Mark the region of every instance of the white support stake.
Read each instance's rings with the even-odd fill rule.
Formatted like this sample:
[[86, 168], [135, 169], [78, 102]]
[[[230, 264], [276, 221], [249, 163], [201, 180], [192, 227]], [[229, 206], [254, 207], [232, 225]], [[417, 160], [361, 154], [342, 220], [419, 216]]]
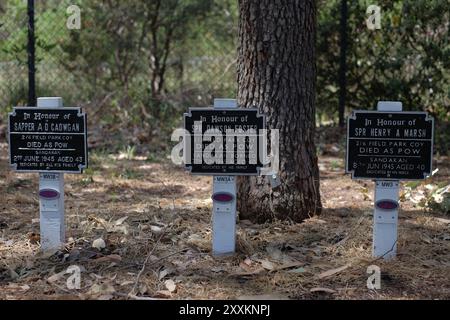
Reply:
[[[64, 203], [64, 173], [48, 173], [40, 172], [39, 188], [40, 210], [40, 233], [41, 249], [44, 251], [48, 251], [60, 249], [65, 242], [65, 226]], [[62, 98], [58, 97], [37, 98], [37, 107], [48, 108], [59, 108], [63, 107]]]
[[[212, 225], [212, 252], [214, 256], [233, 255], [235, 251], [236, 233], [236, 204], [237, 196], [236, 177], [232, 176], [214, 176], [213, 180], [213, 202]], [[229, 108], [237, 108], [237, 101], [234, 99], [214, 99], [214, 109]], [[217, 194], [229, 195], [232, 200], [231, 201], [223, 202], [215, 201], [214, 197]]]
[[[377, 258], [382, 257], [386, 260], [395, 258], [397, 250], [397, 246], [398, 214], [399, 206], [398, 202], [399, 198], [399, 181], [385, 180], [375, 180], [374, 212], [373, 239], [372, 255]], [[377, 106], [377, 111], [383, 111], [402, 112], [402, 102], [380, 101]], [[378, 204], [383, 202], [393, 204], [397, 204], [395, 208], [387, 210], [381, 208]]]

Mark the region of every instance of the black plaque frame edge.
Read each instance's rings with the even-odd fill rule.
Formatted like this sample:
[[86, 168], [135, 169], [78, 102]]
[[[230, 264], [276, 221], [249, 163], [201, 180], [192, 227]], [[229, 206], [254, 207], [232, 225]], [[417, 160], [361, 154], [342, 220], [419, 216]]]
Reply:
[[[192, 111], [229, 111], [233, 112], [238, 111], [256, 111], [256, 118], [263, 118], [263, 129], [266, 129], [266, 117], [264, 114], [260, 114], [258, 108], [222, 108], [218, 109], [209, 107], [205, 108], [197, 107], [189, 108], [187, 113], [183, 113], [183, 129], [186, 130], [186, 117], [192, 117]], [[213, 173], [215, 172], [207, 173], [202, 173], [192, 172], [192, 165], [186, 165], [185, 160], [186, 153], [184, 152], [183, 160], [184, 164], [186, 170], [190, 172], [191, 175], [204, 176], [260, 176], [261, 167], [257, 167], [257, 173], [225, 173], [221, 172]], [[183, 138], [184, 144], [184, 151], [187, 150], [188, 145], [187, 140], [184, 136]]]
[[[87, 114], [83, 111], [81, 107], [32, 107], [22, 106], [20, 107], [13, 107], [13, 111], [8, 113], [8, 123], [7, 134], [9, 166], [13, 171], [21, 173], [59, 173], [76, 174], [82, 174], [84, 169], [88, 168], [88, 155], [87, 118]], [[78, 165], [78, 171], [56, 170], [21, 170], [17, 169], [17, 165], [12, 163], [11, 158], [11, 153], [10, 130], [10, 117], [16, 115], [16, 110], [20, 110], [18, 109], [31, 110], [74, 110], [78, 112], [77, 115], [79, 117], [83, 117], [85, 129], [84, 135], [85, 141], [84, 145], [86, 160], [86, 165]]]
[[421, 114], [425, 115], [425, 121], [432, 121], [431, 151], [430, 160], [430, 173], [424, 173], [424, 177], [421, 179], [414, 179], [402, 178], [401, 181], [412, 181], [423, 180], [428, 178], [432, 176], [433, 170], [433, 164], [434, 142], [434, 117], [430, 116], [428, 112], [424, 111], [387, 111], [365, 110], [353, 110], [351, 115], [348, 116], [347, 121], [347, 134], [346, 141], [345, 172], [347, 174], [351, 174], [351, 179], [360, 180], [373, 180], [394, 181], [398, 181], [401, 179], [385, 178], [361, 177], [354, 177], [354, 170], [348, 170], [348, 166], [349, 130], [349, 125], [350, 119], [355, 120], [357, 113], [388, 113], [415, 114]]

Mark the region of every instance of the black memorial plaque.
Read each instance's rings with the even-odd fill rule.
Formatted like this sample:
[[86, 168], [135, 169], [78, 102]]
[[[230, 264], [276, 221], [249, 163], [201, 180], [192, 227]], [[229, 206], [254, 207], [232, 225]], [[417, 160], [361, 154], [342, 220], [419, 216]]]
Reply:
[[348, 120], [346, 163], [346, 173], [352, 173], [352, 178], [363, 179], [406, 180], [417, 180], [424, 179], [432, 173], [434, 121], [426, 112], [400, 112], [354, 111]]
[[191, 108], [184, 116], [184, 127], [190, 136], [185, 138], [185, 166], [191, 173], [201, 175], [259, 175], [260, 170], [263, 166], [260, 153], [260, 143], [265, 125], [265, 117], [259, 114], [257, 109], [222, 109], [200, 108]]
[[87, 152], [87, 135], [86, 114], [79, 108], [53, 108], [17, 107], [9, 115], [9, 150], [10, 164], [15, 171], [32, 172], [44, 172], [81, 173], [83, 169], [87, 167], [88, 163]]

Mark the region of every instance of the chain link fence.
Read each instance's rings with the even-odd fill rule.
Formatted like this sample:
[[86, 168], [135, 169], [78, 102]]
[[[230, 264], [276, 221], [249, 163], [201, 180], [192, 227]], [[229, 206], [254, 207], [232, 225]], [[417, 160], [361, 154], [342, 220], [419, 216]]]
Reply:
[[[154, 73], [163, 71], [164, 81], [158, 96], [163, 102], [178, 105], [201, 105], [210, 104], [214, 96], [235, 96], [235, 29], [236, 21], [224, 11], [224, 23], [231, 26], [221, 34], [207, 28], [195, 30], [195, 39], [181, 39], [182, 32], [172, 38], [167, 56], [163, 51], [157, 53], [164, 66], [152, 67], [152, 60], [154, 55], [151, 51], [154, 39], [140, 33], [146, 31], [149, 35], [153, 30], [145, 30], [140, 26], [145, 25], [145, 17], [133, 16], [132, 12], [113, 7], [109, 11], [101, 12], [103, 4], [93, 1], [59, 0], [47, 0], [34, 2], [35, 34], [36, 96], [63, 96], [66, 105], [85, 105], [103, 102], [116, 103], [121, 107], [134, 108], [137, 104], [142, 108], [150, 108], [155, 97], [151, 81], [155, 81]], [[28, 92], [28, 21], [26, 0], [3, 0], [0, 9], [0, 105], [8, 107], [27, 104]], [[166, 39], [162, 27], [157, 38], [158, 45], [163, 48]], [[81, 20], [80, 28], [71, 28], [67, 25], [76, 26], [77, 14]], [[127, 20], [133, 21], [135, 30], [128, 29]], [[140, 45], [133, 41], [141, 36], [146, 38]], [[111, 1], [119, 6], [120, 1]]]

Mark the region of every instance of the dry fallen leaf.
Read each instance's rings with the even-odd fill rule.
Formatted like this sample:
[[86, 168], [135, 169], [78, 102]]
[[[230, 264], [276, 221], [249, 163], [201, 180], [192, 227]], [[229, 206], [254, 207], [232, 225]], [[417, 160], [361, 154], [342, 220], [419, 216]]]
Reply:
[[254, 269], [253, 268], [249, 266], [249, 265], [244, 262], [240, 262], [239, 267], [248, 272], [250, 272]]
[[326, 271], [316, 276], [317, 279], [322, 279], [338, 273], [350, 267], [349, 263], [348, 265], [347, 265], [337, 268]]
[[172, 295], [170, 291], [166, 290], [160, 290], [156, 292], [154, 296], [156, 298], [168, 298], [172, 297]]
[[262, 260], [260, 261], [263, 268], [267, 270], [271, 270], [275, 269], [275, 267], [273, 263], [267, 260]]
[[94, 261], [99, 263], [106, 262], [120, 262], [122, 259], [120, 255], [115, 254], [111, 254], [111, 255], [104, 256], [96, 259]]
[[290, 273], [302, 273], [306, 272], [306, 268], [305, 270], [303, 267], [299, 267], [301, 268], [297, 268], [292, 270], [287, 271]]
[[129, 228], [128, 224], [124, 223], [126, 224], [118, 225], [114, 226], [111, 230], [111, 232], [119, 232], [125, 234], [123, 235], [128, 235], [129, 233]]
[[159, 276], [159, 280], [160, 280], [164, 279], [169, 273], [170, 271], [169, 269], [165, 269], [161, 271], [160, 270]]
[[287, 269], [289, 269], [302, 266], [305, 264], [301, 262], [290, 262], [292, 263], [287, 263], [273, 269], [272, 271], [277, 271]]
[[9, 289], [15, 289], [19, 290], [19, 289], [23, 291], [28, 291], [30, 288], [30, 286], [25, 284], [26, 285], [20, 285], [16, 283], [9, 283], [8, 286]]
[[237, 297], [237, 300], [290, 300], [289, 297], [279, 294], [278, 294], [274, 294], [253, 295], [245, 295]]
[[100, 250], [106, 247], [106, 245], [105, 241], [101, 238], [94, 240], [92, 244], [92, 247], [96, 248], [96, 249]]
[[225, 271], [226, 269], [222, 267], [212, 267], [211, 270], [212, 272], [219, 273]]
[[281, 250], [277, 247], [271, 246], [267, 246], [266, 248], [266, 252], [268, 253], [270, 258], [273, 260], [277, 261], [277, 262], [282, 260], [283, 254]]
[[332, 289], [327, 288], [317, 287], [318, 288], [313, 288], [309, 291], [312, 293], [317, 292], [323, 292], [332, 294], [337, 292], [336, 291]]
[[151, 225], [150, 228], [151, 232], [156, 235], [160, 235], [163, 231], [163, 229], [161, 227], [153, 225]]
[[88, 294], [96, 296], [101, 296], [110, 295], [116, 292], [115, 291], [114, 287], [111, 284], [107, 283], [103, 283], [101, 284], [96, 284], [92, 285], [92, 286], [88, 292]]
[[260, 267], [252, 271], [246, 272], [239, 272], [231, 274], [233, 276], [241, 277], [252, 276], [257, 275], [266, 271], [264, 268]]
[[127, 218], [128, 220], [128, 216], [124, 216], [126, 217], [123, 217], [119, 219], [115, 222], [115, 225], [118, 226], [122, 224]]
[[125, 286], [129, 285], [134, 284], [134, 281], [125, 281], [121, 283], [120, 282], [120, 286]]
[[51, 284], [52, 284], [60, 280], [65, 275], [66, 271], [65, 269], [64, 271], [62, 271], [53, 275], [48, 278], [47, 277], [47, 282]]
[[147, 292], [148, 292], [148, 288], [146, 284], [142, 284], [140, 285], [139, 286], [139, 292], [142, 296], [143, 295]]
[[10, 277], [12, 277], [10, 278], [14, 280], [19, 278], [19, 274], [13, 269], [12, 268], [8, 268], [9, 274]]
[[170, 292], [175, 292], [176, 290], [176, 285], [174, 281], [170, 279], [165, 281], [165, 286], [168, 290]]
[[435, 220], [441, 223], [446, 224], [450, 224], [450, 220], [449, 219], [439, 218], [435, 218]]
[[40, 235], [35, 233], [30, 233], [29, 235], [28, 233], [28, 238], [31, 244], [35, 244], [39, 242], [40, 240]]
[[26, 291], [28, 291], [30, 288], [30, 286], [29, 286], [25, 284], [25, 285], [20, 286], [21, 290]]

